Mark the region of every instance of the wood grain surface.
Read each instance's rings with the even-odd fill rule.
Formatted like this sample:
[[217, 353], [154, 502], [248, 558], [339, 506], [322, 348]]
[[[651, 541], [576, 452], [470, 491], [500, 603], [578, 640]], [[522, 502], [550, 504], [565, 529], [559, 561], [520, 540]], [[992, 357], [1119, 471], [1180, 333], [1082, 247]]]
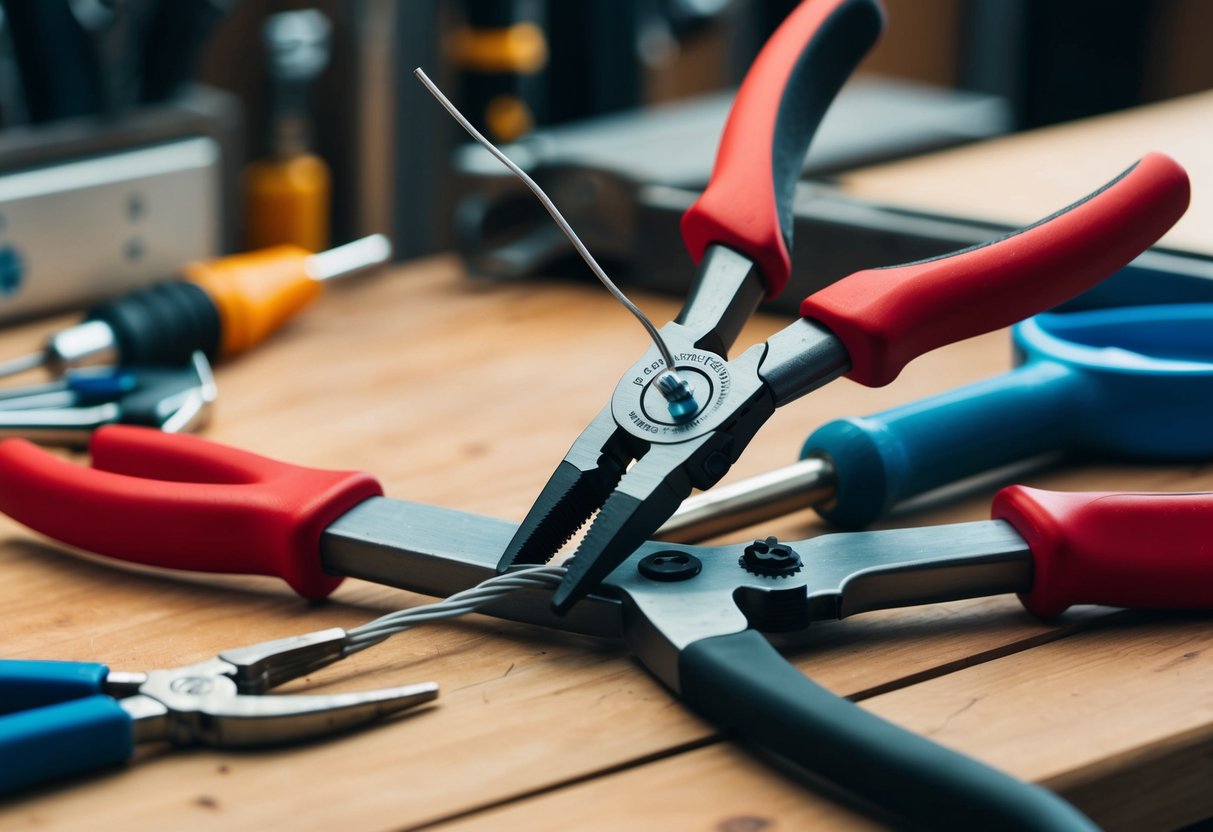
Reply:
[[[435, 679], [443, 690], [433, 707], [328, 740], [285, 749], [238, 752], [148, 746], [131, 765], [65, 781], [0, 804], [1, 829], [334, 829], [645, 829], [741, 830], [818, 828], [867, 829], [880, 824], [718, 735], [650, 677], [619, 645], [478, 617], [411, 631], [283, 690], [349, 690]], [[436, 258], [333, 287], [324, 301], [263, 347], [217, 370], [220, 400], [205, 436], [295, 463], [375, 472], [390, 495], [514, 519], [521, 518], [563, 452], [646, 343], [642, 329], [598, 287], [572, 282], [475, 283], [449, 258]], [[1110, 827], [1149, 830], [1213, 814], [1213, 710], [1213, 629], [1207, 616], [1133, 615], [1086, 607], [1053, 622], [1035, 621], [1011, 597], [1000, 597], [871, 614], [822, 627], [790, 658], [821, 683], [895, 721], [1007, 769], [1054, 786]], [[201, 660], [224, 648], [334, 626], [349, 627], [426, 598], [349, 579], [327, 603], [305, 603], [273, 579], [184, 575], [124, 567], [64, 550], [5, 520], [0, 526], [0, 653], [6, 657], [103, 661], [116, 669], [137, 670]], [[1009, 340], [1002, 331], [946, 348], [915, 362], [891, 386], [873, 391], [842, 380], [778, 412], [728, 477], [730, 481], [793, 461], [808, 430], [828, 419], [874, 411], [1009, 368]], [[1020, 471], [1020, 480], [1051, 488], [1188, 490], [1213, 486], [1213, 469], [1203, 464], [1159, 466], [1089, 461]], [[887, 526], [984, 519], [994, 484], [987, 483], [896, 517]], [[754, 529], [793, 540], [825, 531], [807, 510]], [[27, 349], [50, 325], [7, 330], [0, 338], [0, 355]], [[739, 346], [763, 339], [787, 321], [760, 314], [742, 334]], [[636, 296], [656, 320], [677, 312], [670, 298]]]

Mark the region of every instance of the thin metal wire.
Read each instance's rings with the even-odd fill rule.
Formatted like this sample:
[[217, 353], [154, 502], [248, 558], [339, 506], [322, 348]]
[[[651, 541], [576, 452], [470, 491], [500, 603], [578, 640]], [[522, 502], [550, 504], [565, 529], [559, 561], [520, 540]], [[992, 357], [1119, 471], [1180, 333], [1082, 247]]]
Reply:
[[567, 569], [561, 566], [540, 566], [516, 570], [492, 577], [475, 586], [451, 595], [435, 603], [390, 613], [348, 631], [344, 654], [350, 655], [375, 645], [396, 634], [423, 623], [461, 616], [472, 612], [510, 593], [524, 589], [551, 588], [559, 584]]
[[652, 339], [665, 363], [668, 373], [679, 385], [659, 388], [668, 401], [684, 400], [692, 397], [689, 386], [678, 375], [671, 352], [657, 329], [642, 311], [629, 300], [607, 275], [551, 200], [536, 182], [488, 139], [480, 133], [431, 80], [419, 66], [413, 73], [436, 99], [463, 128], [469, 134], [523, 182], [539, 200], [604, 287], [640, 321]]

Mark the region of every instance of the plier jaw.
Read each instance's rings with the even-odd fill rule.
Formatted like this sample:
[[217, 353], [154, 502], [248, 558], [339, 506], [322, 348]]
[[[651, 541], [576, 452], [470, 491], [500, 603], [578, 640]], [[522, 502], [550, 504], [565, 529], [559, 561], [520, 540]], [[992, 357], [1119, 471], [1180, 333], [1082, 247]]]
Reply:
[[348, 639], [344, 630], [334, 628], [222, 652], [212, 659], [178, 668], [150, 671], [144, 674], [123, 674], [110, 689], [120, 696], [119, 704], [133, 719], [135, 741], [168, 741], [176, 745], [200, 744], [223, 748], [252, 747], [301, 741], [333, 733], [428, 702], [437, 696], [437, 684], [427, 683], [343, 694], [274, 696], [263, 694], [272, 688], [344, 658]]
[[608, 404], [575, 441], [544, 488], [499, 562], [499, 569], [549, 561], [591, 517], [595, 518], [568, 567], [565, 579], [553, 596], [553, 608], [563, 614], [657, 531], [694, 489], [709, 489], [723, 477], [778, 406], [840, 375], [847, 367], [847, 353], [828, 330], [809, 321], [798, 321], [766, 343], [755, 345], [730, 362], [726, 352], [762, 296], [762, 283], [754, 261], [724, 246], [712, 246], [701, 264], [700, 281], [677, 319], [661, 328], [682, 376], [692, 386], [699, 409], [687, 420], [675, 421], [655, 383], [665, 366], [653, 348], [620, 378]]
[[[112, 671], [98, 663], [0, 660], [0, 760], [0, 796], [43, 781], [130, 760], [140, 742], [167, 742], [177, 746], [200, 745], [222, 748], [256, 747], [302, 741], [338, 732], [430, 701], [437, 695], [437, 685], [430, 683], [330, 695], [261, 695], [272, 687], [316, 670], [367, 646], [340, 629], [331, 629], [226, 651], [210, 659], [180, 667], [137, 673]], [[24, 765], [7, 765], [20, 759]]]
[[656, 382], [666, 366], [655, 348], [650, 350], [621, 377], [608, 403], [571, 445], [501, 557], [498, 568], [548, 562], [592, 516], [594, 521], [568, 567], [566, 578], [553, 597], [553, 608], [562, 614], [649, 538], [695, 488], [709, 488], [725, 474], [775, 406], [756, 368], [767, 350], [762, 344], [730, 363], [725, 353], [762, 296], [762, 285], [752, 260], [718, 245], [705, 256], [697, 289], [688, 300], [677, 320], [660, 329], [683, 377], [693, 389], [698, 409], [686, 420], [672, 418]]

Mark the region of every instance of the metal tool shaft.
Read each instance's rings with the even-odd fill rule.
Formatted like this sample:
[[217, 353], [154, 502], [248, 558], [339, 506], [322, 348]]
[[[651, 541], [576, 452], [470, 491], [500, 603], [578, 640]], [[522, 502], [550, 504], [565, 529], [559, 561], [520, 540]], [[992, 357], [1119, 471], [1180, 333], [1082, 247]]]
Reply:
[[46, 362], [46, 355], [42, 352], [36, 352], [0, 362], [0, 378], [16, 375], [43, 366]]
[[326, 281], [346, 276], [387, 262], [392, 257], [392, 244], [384, 234], [372, 234], [367, 236], [308, 257], [304, 265], [309, 277], [318, 281]]
[[717, 536], [804, 508], [827, 504], [835, 493], [835, 469], [829, 459], [810, 457], [791, 465], [761, 474], [733, 484], [717, 487], [688, 498], [655, 535], [656, 539], [685, 542], [696, 542]]
[[0, 362], [0, 379], [35, 369], [45, 367], [52, 375], [59, 376], [69, 368], [89, 364], [115, 363], [118, 358], [118, 347], [115, 333], [109, 325], [101, 321], [86, 321], [51, 334], [43, 350]]

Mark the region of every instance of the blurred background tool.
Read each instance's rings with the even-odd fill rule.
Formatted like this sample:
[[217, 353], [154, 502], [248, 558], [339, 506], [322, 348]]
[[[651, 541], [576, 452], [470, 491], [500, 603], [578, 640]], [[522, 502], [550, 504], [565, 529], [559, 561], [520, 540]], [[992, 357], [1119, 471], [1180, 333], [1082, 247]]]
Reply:
[[140, 103], [143, 70], [141, 48], [145, 40], [148, 20], [157, 5], [157, 0], [67, 0], [67, 6], [76, 23], [84, 33], [91, 48], [91, 71], [99, 88], [95, 112], [111, 117], [135, 107]]
[[[632, 284], [684, 293], [696, 274], [679, 241], [677, 222], [709, 180], [717, 143], [733, 98], [731, 90], [541, 129], [503, 149], [549, 192], [595, 251]], [[848, 82], [825, 117], [800, 176], [821, 178], [832, 172], [975, 141], [1004, 133], [1011, 126], [1009, 108], [997, 97], [951, 90], [901, 80], [866, 78]], [[498, 168], [481, 148], [467, 145], [454, 152], [458, 199], [454, 214], [456, 245], [471, 272], [480, 277], [511, 279], [569, 270], [571, 246], [554, 230], [521, 187]], [[826, 273], [837, 279], [856, 270], [862, 257], [877, 257], [867, 239], [854, 248], [848, 245], [858, 234], [833, 238], [829, 245], [818, 245], [822, 224], [831, 220], [837, 228], [864, 224], [864, 217], [853, 209], [840, 211], [838, 195], [823, 206], [821, 186], [815, 186], [812, 196], [795, 200], [796, 238], [807, 241], [813, 256], [797, 258], [793, 288], [806, 294], [833, 281], [816, 279]], [[919, 258], [919, 251], [891, 252], [887, 256], [908, 261]], [[954, 245], [932, 251], [932, 255], [956, 249]]]
[[312, 151], [312, 135], [308, 105], [308, 88], [329, 63], [331, 22], [321, 12], [311, 9], [270, 15], [262, 28], [269, 76], [269, 155], [250, 164], [245, 172], [247, 247], [253, 249], [289, 243], [311, 251], [320, 251], [329, 245], [331, 176], [327, 163]]
[[[1005, 235], [1013, 227], [973, 216], [948, 215], [890, 206], [851, 194], [829, 181], [834, 175], [891, 159], [923, 154], [999, 136], [1013, 126], [1011, 108], [1001, 98], [894, 79], [869, 77], [848, 82], [826, 117], [808, 156], [793, 201], [794, 235], [808, 255], [795, 258], [788, 293], [764, 302], [767, 309], [790, 314], [799, 312], [794, 297], [811, 293], [859, 269], [890, 260], [913, 262]], [[503, 149], [548, 191], [585, 240], [623, 283], [670, 293], [685, 293], [695, 274], [678, 236], [679, 219], [697, 198], [711, 170], [713, 147], [728, 111], [729, 95], [710, 94], [629, 112], [589, 118], [573, 124], [542, 128]], [[455, 150], [457, 204], [454, 213], [455, 245], [472, 275], [503, 281], [576, 271], [571, 247], [529, 200], [529, 196], [476, 145]], [[1160, 303], [1199, 302], [1213, 298], [1213, 258], [1189, 251], [1150, 249], [1124, 269], [1066, 305], [1068, 309]]]
[[146, 37], [142, 45], [143, 65], [141, 98], [144, 103], [158, 103], [181, 93], [183, 87], [193, 80], [202, 54], [211, 36], [227, 14], [241, 0], [161, 0], [147, 23]]
[[231, 184], [227, 165], [238, 155], [232, 132], [239, 119], [230, 97], [201, 89], [186, 101], [98, 126], [78, 119], [0, 131], [0, 254], [6, 264], [0, 284], [0, 323], [66, 309], [81, 309], [104, 298], [148, 284], [188, 262], [221, 254], [229, 234]]
[[105, 107], [105, 77], [94, 50], [94, 42], [67, 0], [43, 0], [39, 2], [24, 0], [2, 0], [21, 84], [25, 108], [30, 121], [37, 123], [63, 118], [100, 113]]
[[90, 368], [70, 371], [62, 378], [50, 383], [0, 390], [0, 437], [19, 437], [42, 444], [80, 448], [87, 447], [93, 431], [106, 424], [140, 425], [171, 433], [195, 430], [205, 425], [218, 393], [208, 362], [200, 352], [185, 366], [153, 367]]
[[233, 0], [0, 0], [3, 20], [0, 61], [0, 322], [78, 308], [147, 284], [185, 263], [232, 250], [239, 221], [234, 180], [243, 156], [241, 104], [236, 97], [212, 87], [192, 85], [201, 48]]
[[1213, 303], [1115, 308], [1034, 316], [1011, 329], [1020, 366], [1008, 373], [867, 417], [836, 420], [819, 428], [808, 437], [799, 463], [690, 497], [658, 532], [662, 540], [697, 541], [810, 506], [831, 522], [849, 529], [869, 525], [910, 499], [952, 483], [1058, 453], [1177, 462], [1213, 458], [1213, 433], [1208, 428], [1208, 414], [1213, 407]]
[[[933, 258], [962, 246], [982, 244], [1010, 232], [1013, 226], [965, 215], [934, 213], [864, 198], [828, 182], [807, 178], [798, 183], [793, 203], [794, 235], [813, 256], [796, 259], [789, 283], [791, 292], [763, 304], [767, 310], [796, 315], [795, 294], [813, 292], [861, 268], [868, 268], [880, 258], [909, 261]], [[684, 187], [656, 186], [636, 189], [636, 202], [626, 207], [627, 222], [615, 222], [630, 234], [622, 239], [628, 252], [615, 251], [625, 266], [617, 271], [624, 283], [665, 292], [684, 292], [692, 277], [687, 267], [684, 251], [674, 237], [680, 218], [698, 196], [698, 190]], [[1213, 297], [1213, 257], [1206, 252], [1168, 248], [1166, 238], [1161, 245], [1150, 248], [1118, 272], [1062, 306], [1067, 311], [1114, 306], [1203, 302]], [[474, 269], [491, 262], [503, 278], [525, 263], [529, 254], [524, 247], [509, 244], [494, 251], [477, 251]], [[839, 111], [846, 100], [845, 91], [832, 112]], [[587, 232], [602, 225], [601, 220], [591, 220]]]
[[[657, 281], [656, 270], [686, 259], [645, 247], [651, 222], [664, 222], [705, 183], [634, 177], [635, 184], [672, 186], [676, 191], [625, 192], [622, 203], [610, 168], [599, 178], [558, 171], [558, 160], [601, 173], [599, 164], [564, 154], [564, 128], [599, 132], [606, 116], [660, 117], [658, 107], [710, 97], [735, 86], [761, 43], [794, 4], [789, 0], [462, 0], [458, 2], [369, 0], [1, 0], [7, 36], [0, 49], [0, 112], [6, 134], [19, 125], [66, 125], [105, 133], [191, 96], [200, 84], [232, 93], [247, 117], [237, 132], [248, 153], [224, 143], [224, 171], [270, 154], [277, 103], [262, 33], [267, 21], [280, 15], [321, 14], [329, 20], [329, 62], [310, 85], [313, 136], [305, 151], [323, 159], [331, 173], [331, 240], [347, 240], [375, 232], [389, 233], [401, 258], [450, 249], [458, 195], [451, 155], [463, 138], [427, 106], [424, 91], [401, 81], [412, 67], [423, 64], [460, 107], [497, 139], [525, 140], [562, 187], [540, 178], [540, 184], [559, 199], [566, 188], [579, 204], [559, 203], [573, 224], [593, 236], [578, 211], [597, 211], [600, 223], [639, 224], [639, 241], [626, 262], [638, 279]], [[950, 139], [963, 142], [1213, 88], [1213, 70], [1200, 35], [1213, 23], [1213, 11], [1194, 0], [1142, 0], [1111, 16], [1097, 0], [1005, 0], [889, 0], [889, 15], [897, 23], [860, 70], [866, 84], [887, 85], [889, 108], [874, 108], [858, 138], [933, 131], [943, 100], [995, 102], [1000, 122], [994, 125], [970, 111], [976, 130]], [[907, 261], [939, 231], [923, 221], [897, 223], [887, 211], [870, 227], [863, 204], [834, 213], [804, 208], [819, 237], [844, 236], [818, 272], [839, 277], [870, 265], [856, 259], [882, 245], [872, 262]], [[490, 259], [471, 256], [497, 250], [514, 227], [504, 206], [483, 229], [481, 250], [469, 253], [469, 263], [489, 274]], [[230, 252], [245, 244], [242, 197], [218, 217], [224, 228], [223, 247], [191, 257]], [[715, 147], [715, 137], [705, 133], [686, 142], [687, 157]], [[916, 155], [937, 146], [910, 140], [884, 157]], [[815, 187], [842, 167], [805, 171]], [[482, 180], [464, 191], [494, 198], [493, 183]], [[563, 273], [568, 263], [532, 261], [538, 271]], [[657, 242], [677, 239], [665, 228], [650, 235]], [[934, 251], [952, 251], [961, 240], [939, 243]], [[519, 252], [501, 249], [498, 266]], [[644, 149], [631, 157], [641, 165], [650, 158]], [[104, 124], [108, 101], [119, 102]], [[845, 160], [847, 169], [872, 157]], [[845, 202], [834, 192], [831, 209]]]
[[202, 47], [235, 0], [37, 0], [0, 0], [11, 36], [26, 111], [31, 122], [40, 123], [82, 116], [114, 116], [145, 104], [163, 101], [178, 92], [193, 77]]
[[312, 253], [294, 246], [282, 246], [191, 264], [182, 269], [179, 279], [164, 281], [99, 305], [87, 313], [84, 322], [51, 335], [42, 351], [0, 363], [0, 378], [44, 366], [53, 374], [88, 363], [114, 363], [148, 365], [185, 364], [197, 350], [212, 360], [234, 356], [258, 344], [319, 296], [325, 281], [361, 271], [388, 261], [392, 246], [384, 235], [372, 235], [325, 252]]
[[547, 36], [541, 25], [541, 14], [547, 5], [546, 0], [465, 0], [465, 21], [450, 37], [447, 48], [452, 63], [459, 73], [458, 84], [463, 111], [480, 131], [496, 142], [513, 142], [533, 129], [537, 119], [546, 116], [544, 79], [540, 74], [548, 62]]

